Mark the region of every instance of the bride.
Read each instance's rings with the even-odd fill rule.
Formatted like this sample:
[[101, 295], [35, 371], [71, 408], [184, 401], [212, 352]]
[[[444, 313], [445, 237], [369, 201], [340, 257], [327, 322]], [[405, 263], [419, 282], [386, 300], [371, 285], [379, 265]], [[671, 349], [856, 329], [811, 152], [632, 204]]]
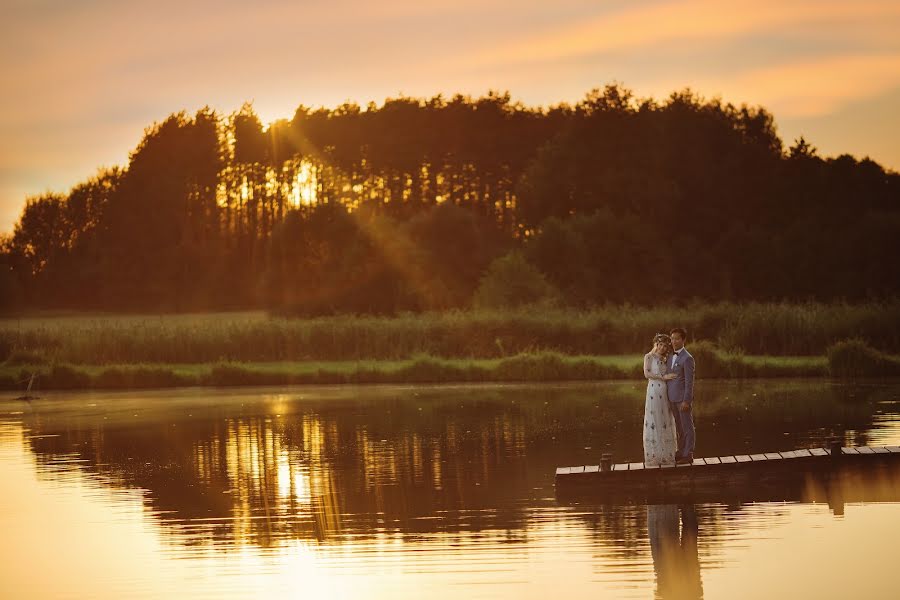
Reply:
[[667, 360], [673, 350], [669, 336], [665, 334], [658, 334], [654, 337], [652, 350], [644, 356], [644, 375], [648, 380], [646, 396], [643, 432], [644, 462], [646, 466], [656, 466], [666, 464], [674, 465], [677, 448], [677, 435], [675, 421], [668, 399], [666, 382], [676, 377], [675, 373], [667, 373]]

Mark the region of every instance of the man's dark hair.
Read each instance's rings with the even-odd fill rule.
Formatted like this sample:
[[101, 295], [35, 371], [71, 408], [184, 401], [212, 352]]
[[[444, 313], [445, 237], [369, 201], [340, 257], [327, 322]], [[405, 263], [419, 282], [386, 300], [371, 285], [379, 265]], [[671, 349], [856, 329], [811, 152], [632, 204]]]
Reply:
[[678, 327], [680, 328], [674, 328], [670, 331], [670, 335], [679, 334], [685, 341], [687, 338], [687, 333], [685, 329]]

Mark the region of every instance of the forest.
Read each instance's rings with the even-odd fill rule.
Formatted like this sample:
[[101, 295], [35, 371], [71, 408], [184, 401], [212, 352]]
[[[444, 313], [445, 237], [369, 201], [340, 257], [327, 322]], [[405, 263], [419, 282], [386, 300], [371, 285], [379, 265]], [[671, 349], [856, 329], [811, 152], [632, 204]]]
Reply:
[[67, 192], [28, 197], [12, 234], [0, 237], [0, 310], [10, 313], [31, 309], [172, 312], [263, 309], [286, 315], [377, 314], [475, 308], [501, 309], [534, 303], [581, 308], [614, 304], [671, 305], [679, 298], [716, 302], [863, 302], [896, 299], [900, 280], [897, 239], [900, 234], [900, 175], [869, 159], [850, 156], [824, 157], [803, 137], [787, 145], [777, 134], [773, 115], [761, 107], [737, 106], [682, 90], [661, 101], [639, 98], [619, 84], [591, 91], [577, 104], [530, 108], [497, 91], [481, 97], [389, 98], [381, 106], [348, 103], [333, 109], [298, 107], [293, 117], [264, 125], [249, 104], [229, 116], [205, 108], [192, 115], [182, 111], [148, 127], [124, 166], [101, 170]]

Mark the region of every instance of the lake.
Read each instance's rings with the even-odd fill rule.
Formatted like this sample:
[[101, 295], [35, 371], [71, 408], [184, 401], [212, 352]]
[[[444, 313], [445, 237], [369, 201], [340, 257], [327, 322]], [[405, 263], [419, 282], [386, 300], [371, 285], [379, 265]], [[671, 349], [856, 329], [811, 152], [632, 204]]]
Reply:
[[[900, 534], [900, 481], [881, 481], [876, 499], [836, 503], [806, 501], [705, 503], [690, 505], [608, 504], [557, 500], [553, 483], [556, 466], [598, 463], [601, 452], [612, 452], [616, 462], [640, 461], [644, 382], [581, 384], [484, 386], [365, 386], [54, 393], [32, 402], [0, 400], [0, 578], [3, 598], [235, 597], [422, 598], [624, 598], [881, 598], [894, 593], [895, 544]], [[819, 380], [698, 381], [695, 415], [699, 457], [824, 446], [833, 438], [851, 445], [900, 444], [900, 382], [841, 384]]]

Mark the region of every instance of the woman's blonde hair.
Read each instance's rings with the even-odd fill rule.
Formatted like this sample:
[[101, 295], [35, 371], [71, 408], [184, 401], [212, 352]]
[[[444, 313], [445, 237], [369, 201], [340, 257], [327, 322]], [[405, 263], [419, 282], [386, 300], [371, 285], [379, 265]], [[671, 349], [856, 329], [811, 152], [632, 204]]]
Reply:
[[671, 338], [668, 334], [659, 333], [654, 336], [653, 341], [653, 346], [651, 349], [651, 353], [655, 350], [658, 343], [663, 343], [665, 348], [663, 355], [663, 359], [667, 360], [669, 355], [674, 351], [671, 341]]

